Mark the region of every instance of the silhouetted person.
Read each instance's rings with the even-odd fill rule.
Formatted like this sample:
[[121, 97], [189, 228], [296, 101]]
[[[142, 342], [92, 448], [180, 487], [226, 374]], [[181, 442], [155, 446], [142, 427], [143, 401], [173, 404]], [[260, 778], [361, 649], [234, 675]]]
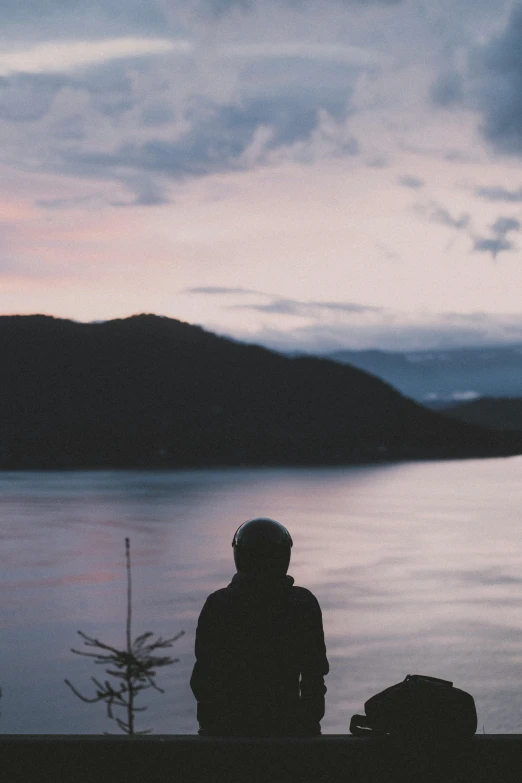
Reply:
[[201, 734], [251, 736], [320, 735], [320, 721], [324, 714], [324, 677], [329, 671], [319, 604], [311, 591], [293, 585], [294, 579], [287, 574], [293, 540], [284, 526], [271, 519], [255, 519], [244, 523], [235, 533], [232, 544], [237, 572], [228, 586], [213, 593], [208, 597], [199, 617], [195, 646], [196, 661], [190, 683], [198, 704], [197, 715]]

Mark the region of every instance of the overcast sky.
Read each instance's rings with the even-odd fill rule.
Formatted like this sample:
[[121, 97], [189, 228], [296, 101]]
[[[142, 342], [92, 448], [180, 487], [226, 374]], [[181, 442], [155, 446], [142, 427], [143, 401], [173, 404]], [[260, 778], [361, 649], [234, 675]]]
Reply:
[[522, 2], [494, 3], [487, 0], [84, 0], [0, 0], [0, 273], [1, 313], [45, 313], [89, 322], [149, 311], [199, 324], [218, 332], [276, 347], [315, 350], [376, 347], [395, 349], [522, 342]]

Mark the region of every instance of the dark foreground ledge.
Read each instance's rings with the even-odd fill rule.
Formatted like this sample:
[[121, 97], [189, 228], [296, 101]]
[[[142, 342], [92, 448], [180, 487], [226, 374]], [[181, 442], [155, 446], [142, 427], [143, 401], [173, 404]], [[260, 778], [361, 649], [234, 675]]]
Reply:
[[343, 735], [326, 735], [315, 738], [254, 739], [250, 738], [203, 738], [187, 735], [155, 735], [135, 738], [97, 735], [0, 735], [0, 778], [3, 783], [29, 783], [43, 781], [54, 783], [116, 783], [150, 783], [172, 781], [183, 783], [221, 781], [225, 783], [342, 783], [362, 782], [367, 783], [419, 781], [425, 783], [522, 783], [522, 735], [476, 735], [472, 740], [454, 747], [405, 747], [386, 740], [380, 741]]

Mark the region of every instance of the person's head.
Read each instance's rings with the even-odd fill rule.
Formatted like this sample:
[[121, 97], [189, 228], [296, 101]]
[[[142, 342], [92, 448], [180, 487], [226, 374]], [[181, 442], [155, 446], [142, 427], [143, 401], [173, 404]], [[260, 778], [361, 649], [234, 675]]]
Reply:
[[231, 543], [234, 550], [234, 559], [237, 571], [259, 575], [274, 576], [284, 576], [287, 572], [290, 562], [292, 539], [287, 529], [277, 521], [265, 518], [256, 518], [243, 523], [237, 530]]

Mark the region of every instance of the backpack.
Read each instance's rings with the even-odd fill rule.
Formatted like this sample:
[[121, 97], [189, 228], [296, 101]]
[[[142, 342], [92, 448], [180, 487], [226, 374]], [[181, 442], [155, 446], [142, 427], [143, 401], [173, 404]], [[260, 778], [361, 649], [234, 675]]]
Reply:
[[473, 736], [477, 727], [477, 715], [473, 697], [464, 691], [454, 687], [452, 682], [432, 677], [420, 675], [407, 675], [404, 681], [394, 685], [375, 695], [365, 702], [365, 715], [353, 715], [350, 725], [350, 732], [357, 736], [382, 736], [388, 734], [403, 738], [430, 739], [464, 739]]

